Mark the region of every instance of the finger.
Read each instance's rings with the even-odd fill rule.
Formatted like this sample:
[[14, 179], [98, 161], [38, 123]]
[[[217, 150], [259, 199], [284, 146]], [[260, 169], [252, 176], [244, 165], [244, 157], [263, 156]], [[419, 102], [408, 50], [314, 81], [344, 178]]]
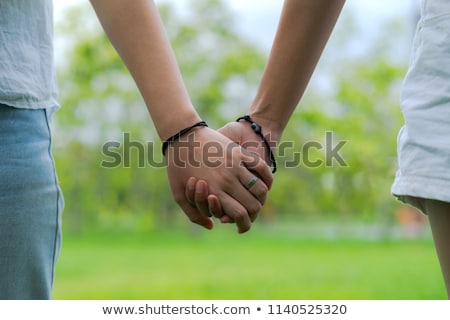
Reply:
[[223, 210], [221, 206], [220, 201], [215, 195], [209, 195], [208, 198], [208, 202], [210, 211], [213, 215], [217, 215], [214, 213], [219, 212], [221, 212], [222, 216], [220, 218], [221, 223], [234, 223], [233, 219], [223, 213]]
[[220, 218], [221, 223], [226, 224], [230, 224], [235, 222], [229, 217], [230, 216], [225, 215], [224, 216]]
[[244, 149], [243, 150], [244, 156], [242, 160], [243, 164], [251, 171], [255, 173], [266, 185], [269, 191], [271, 187], [273, 182], [273, 175], [271, 169], [263, 159], [255, 154]]
[[185, 194], [186, 198], [191, 205], [195, 206], [195, 184], [197, 183], [197, 179], [195, 177], [191, 177], [186, 181]]
[[247, 212], [246, 208], [242, 205], [235, 199], [231, 196], [227, 194], [223, 194], [220, 198], [222, 207], [225, 214], [231, 218], [236, 224], [239, 233], [244, 233], [251, 229], [251, 220], [249, 215]]
[[[247, 214], [252, 222], [256, 220], [258, 214], [262, 207], [262, 203], [248, 190], [238, 181], [239, 185], [234, 187], [231, 191], [228, 192], [228, 195], [239, 203], [246, 210]], [[225, 214], [229, 215], [226, 210], [225, 209]], [[222, 200], [222, 207], [225, 206]], [[263, 188], [266, 185], [262, 184]], [[235, 220], [233, 216], [230, 217]]]
[[251, 172], [249, 172], [249, 171], [238, 177], [243, 187], [249, 191], [259, 202], [262, 205], [266, 204], [265, 203], [267, 198], [268, 188], [264, 183], [264, 182]]
[[195, 191], [194, 195], [195, 199], [195, 205], [200, 212], [204, 215], [210, 217], [211, 215], [208, 204], [208, 185], [206, 181], [202, 180], [198, 180], [196, 184], [195, 185]]
[[258, 214], [266, 200], [267, 196], [268, 189], [266, 185], [250, 171], [244, 169], [240, 171], [238, 177], [238, 184], [233, 183], [233, 187], [228, 190], [227, 189], [227, 193], [245, 207], [252, 222], [256, 220]]
[[213, 229], [214, 223], [212, 219], [204, 215], [195, 207], [191, 206], [187, 201], [185, 202], [178, 202], [179, 207], [180, 206], [187, 216], [192, 223], [197, 224], [205, 228], [210, 230]]
[[222, 218], [226, 216], [223, 211], [221, 206], [220, 201], [216, 195], [210, 194], [212, 195], [208, 195], [208, 200], [207, 198], [208, 203], [209, 211], [213, 216], [218, 217], [222, 220]]

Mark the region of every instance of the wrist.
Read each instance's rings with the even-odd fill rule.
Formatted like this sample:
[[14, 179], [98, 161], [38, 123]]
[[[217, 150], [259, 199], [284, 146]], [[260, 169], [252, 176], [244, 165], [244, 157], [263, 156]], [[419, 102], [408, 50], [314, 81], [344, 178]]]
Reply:
[[249, 115], [253, 121], [261, 126], [263, 135], [268, 139], [273, 147], [275, 147], [278, 143], [280, 141], [283, 130], [281, 125], [275, 121], [261, 115], [256, 112], [250, 112]]
[[[177, 112], [169, 110], [165, 118], [160, 121], [157, 126], [157, 130], [160, 137], [161, 141], [165, 141], [174, 135], [186, 128], [203, 120], [200, 117], [195, 111], [182, 113]], [[176, 116], [173, 116], [175, 112]]]
[[162, 147], [162, 153], [164, 156], [166, 152], [168, 147], [175, 142], [180, 139], [185, 135], [186, 135], [200, 127], [208, 127], [207, 123], [204, 121], [199, 121], [190, 126], [183, 129], [173, 135], [163, 142]]
[[278, 140], [277, 141], [271, 132], [265, 133], [263, 127], [258, 123], [249, 115], [239, 117], [236, 121], [239, 122], [244, 121], [250, 124], [250, 127], [254, 133], [260, 138], [263, 146], [267, 152], [264, 152], [268, 155], [268, 159], [265, 155], [264, 158], [269, 165], [272, 165], [273, 168], [272, 173], [276, 173], [277, 167], [274, 151]]

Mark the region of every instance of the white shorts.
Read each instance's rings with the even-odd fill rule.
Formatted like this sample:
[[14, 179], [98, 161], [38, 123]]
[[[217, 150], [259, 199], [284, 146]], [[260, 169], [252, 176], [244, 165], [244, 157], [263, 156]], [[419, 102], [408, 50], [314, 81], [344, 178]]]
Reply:
[[397, 196], [411, 196], [450, 202], [450, 0], [421, 0], [421, 17], [418, 23], [412, 51], [409, 69], [404, 81], [401, 100], [401, 107], [404, 117], [405, 123], [398, 135], [398, 168], [391, 192]]

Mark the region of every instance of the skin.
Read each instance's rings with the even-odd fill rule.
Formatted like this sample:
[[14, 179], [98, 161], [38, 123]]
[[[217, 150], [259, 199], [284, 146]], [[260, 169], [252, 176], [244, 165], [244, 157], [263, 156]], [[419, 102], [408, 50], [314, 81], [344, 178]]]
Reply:
[[[261, 125], [267, 138], [276, 146], [288, 121], [302, 96], [343, 6], [345, 1], [341, 0], [332, 1], [326, 0], [285, 0], [283, 9], [276, 35], [267, 65], [257, 94], [248, 112], [256, 123]], [[448, 297], [450, 297], [450, 235], [448, 231], [450, 224], [450, 203], [432, 200], [424, 199], [425, 211], [428, 215], [437, 253], [447, 290]], [[222, 202], [213, 194], [207, 193], [207, 182], [193, 178], [188, 181], [186, 195], [190, 202], [195, 205], [204, 213], [211, 212], [225, 223], [230, 223], [234, 222], [233, 218], [224, 214]], [[219, 131], [234, 141], [244, 146], [251, 145], [248, 149], [258, 154], [269, 162], [268, 154], [257, 135], [252, 132], [247, 123], [234, 123], [228, 124]]]
[[[213, 227], [213, 222], [208, 216], [212, 213], [224, 222], [235, 222], [240, 234], [249, 230], [265, 200], [273, 179], [269, 167], [250, 155], [249, 150], [269, 162], [268, 154], [258, 136], [249, 128], [248, 123], [229, 123], [219, 130], [223, 135], [208, 128], [199, 128], [192, 131], [191, 139], [193, 143], [177, 149], [178, 141], [167, 152], [169, 182], [174, 197], [191, 221], [209, 229]], [[130, 71], [143, 97], [161, 140], [165, 140], [176, 132], [197, 122], [200, 118], [190, 100], [155, 4], [147, 0], [122, 1], [118, 0], [90, 0], [108, 36]], [[257, 93], [248, 113], [264, 130], [264, 134], [275, 148], [287, 123], [303, 94], [344, 4], [345, 0], [285, 0], [284, 6], [270, 56]], [[450, 255], [448, 250], [450, 239], [447, 227], [450, 223], [450, 204], [429, 200], [426, 205], [435, 244], [448, 292], [450, 287]], [[212, 169], [203, 160], [196, 143], [203, 147], [208, 141], [212, 141], [223, 148], [222, 156], [216, 156], [220, 164]], [[199, 165], [180, 167], [174, 159], [187, 159], [187, 156], [197, 158]], [[261, 179], [249, 189], [243, 188], [254, 174]], [[247, 151], [238, 145], [250, 145]]]
[[[285, 0], [274, 41], [257, 93], [251, 105], [248, 113], [255, 122], [262, 126], [263, 133], [273, 148], [277, 145], [288, 122], [303, 94], [344, 5], [345, 0]], [[204, 182], [200, 182], [196, 179], [189, 179], [188, 184], [189, 190], [186, 190], [186, 195], [190, 202], [206, 215], [211, 213], [223, 222], [233, 222], [232, 217], [227, 216], [223, 209], [223, 204], [214, 194], [206, 192], [207, 188], [203, 186]], [[247, 122], [231, 122], [218, 131], [235, 142], [262, 157], [270, 164], [269, 154], [258, 135], [254, 133]], [[192, 192], [196, 186], [201, 187], [201, 192]]]
[[[127, 67], [135, 81], [144, 100], [159, 136], [163, 141], [177, 132], [201, 120], [190, 100], [172, 49], [166, 34], [155, 3], [149, 0], [135, 0], [131, 1], [115, 0], [92, 0], [91, 3], [106, 33]], [[221, 204], [221, 210], [235, 221], [239, 234], [248, 231], [251, 226], [251, 221], [264, 203], [268, 189], [271, 185], [273, 178], [269, 167], [262, 161], [251, 155], [244, 149], [218, 132], [205, 127], [200, 127], [190, 131], [190, 143], [181, 144], [178, 140], [172, 144], [166, 154], [168, 179], [174, 198], [191, 221], [208, 229], [213, 228], [213, 221], [187, 200], [185, 191], [187, 179], [192, 176], [207, 182], [208, 187], [204, 191], [213, 192]], [[208, 141], [214, 142], [223, 153], [215, 158], [221, 165], [211, 168], [202, 157], [202, 148]], [[243, 188], [243, 183], [252, 177], [250, 170], [262, 178], [251, 191]], [[178, 160], [189, 157], [203, 160], [181, 167]]]
[[450, 298], [450, 235], [448, 231], [448, 227], [450, 224], [450, 203], [433, 200], [424, 199], [425, 212], [428, 214], [430, 224], [437, 253], [446, 286], [448, 298]]

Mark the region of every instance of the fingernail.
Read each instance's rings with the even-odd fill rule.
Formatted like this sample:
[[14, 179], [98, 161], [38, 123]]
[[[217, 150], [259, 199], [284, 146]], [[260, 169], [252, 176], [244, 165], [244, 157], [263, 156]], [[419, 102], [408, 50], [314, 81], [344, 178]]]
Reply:
[[188, 179], [187, 183], [187, 187], [189, 191], [193, 191], [195, 189], [195, 185], [194, 178], [193, 179], [192, 177]]
[[199, 183], [196, 187], [196, 192], [198, 193], [202, 193], [202, 195], [205, 191], [205, 187], [203, 183]]

